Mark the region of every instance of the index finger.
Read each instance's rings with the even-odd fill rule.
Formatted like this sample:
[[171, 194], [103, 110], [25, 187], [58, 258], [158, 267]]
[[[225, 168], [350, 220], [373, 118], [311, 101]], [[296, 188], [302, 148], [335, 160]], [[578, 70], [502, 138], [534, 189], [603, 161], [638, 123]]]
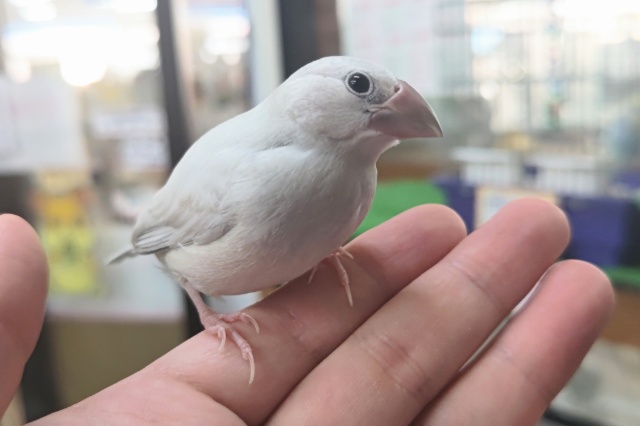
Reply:
[[[187, 355], [197, 368], [193, 368], [192, 384], [232, 410], [250, 424], [261, 423], [299, 381], [381, 306], [406, 285], [445, 256], [466, 234], [461, 219], [445, 206], [431, 205], [410, 210], [357, 239], [347, 247], [356, 261], [342, 261], [349, 272], [355, 307], [350, 307], [335, 271], [329, 267], [320, 267], [315, 281], [309, 284], [306, 276], [286, 286], [247, 311], [259, 321], [261, 328], [260, 336], [242, 331], [253, 346], [256, 357], [256, 383], [247, 387], [247, 366], [235, 350], [225, 350], [221, 357], [216, 356], [219, 343], [215, 337], [205, 333], [200, 335], [193, 341]], [[185, 362], [184, 355], [170, 354], [172, 362]], [[182, 367], [181, 378], [186, 370]]]

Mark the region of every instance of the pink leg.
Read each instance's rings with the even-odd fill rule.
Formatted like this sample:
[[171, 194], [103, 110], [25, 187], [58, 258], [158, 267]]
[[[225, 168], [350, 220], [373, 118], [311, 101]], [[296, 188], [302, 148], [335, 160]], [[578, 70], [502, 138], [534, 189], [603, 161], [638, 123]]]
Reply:
[[[345, 256], [353, 260], [354, 258], [351, 254], [342, 247], [339, 247], [336, 251], [323, 260], [327, 260], [331, 262], [336, 271], [337, 272], [340, 284], [344, 287], [347, 294], [348, 301], [350, 306], [353, 307], [353, 300], [350, 288], [348, 274], [341, 261], [339, 256]], [[308, 282], [311, 283], [317, 271], [319, 263], [312, 268], [309, 278]]]
[[200, 292], [193, 287], [188, 281], [183, 279], [181, 284], [189, 296], [197, 310], [202, 324], [207, 332], [217, 335], [221, 341], [219, 351], [222, 351], [225, 346], [227, 331], [241, 351], [243, 359], [248, 361], [250, 366], [250, 375], [249, 384], [253, 382], [255, 374], [255, 365], [251, 346], [234, 328], [231, 323], [238, 321], [252, 324], [259, 334], [259, 326], [253, 317], [243, 312], [238, 312], [230, 314], [219, 314], [212, 310], [204, 301]]

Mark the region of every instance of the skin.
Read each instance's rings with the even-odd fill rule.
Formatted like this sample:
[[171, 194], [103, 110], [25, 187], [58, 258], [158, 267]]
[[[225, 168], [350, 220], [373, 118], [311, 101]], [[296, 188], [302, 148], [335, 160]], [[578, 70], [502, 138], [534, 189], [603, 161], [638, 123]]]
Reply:
[[[248, 324], [238, 328], [252, 342], [258, 370], [254, 384], [247, 385], [247, 366], [233, 345], [218, 354], [216, 337], [205, 333], [193, 337], [136, 374], [71, 407], [33, 423], [39, 425], [133, 424], [238, 425], [330, 424], [351, 425], [533, 425], [573, 373], [614, 308], [614, 295], [606, 276], [592, 265], [578, 261], [554, 262], [569, 241], [569, 228], [563, 212], [546, 202], [528, 199], [511, 203], [485, 225], [467, 237], [461, 220], [447, 207], [432, 205], [413, 208], [362, 236], [347, 246], [356, 260], [344, 262], [352, 280], [355, 305], [349, 309], [332, 267], [322, 265], [311, 285], [304, 276], [247, 310], [260, 324], [262, 332], [257, 336]], [[23, 366], [34, 345], [42, 322], [46, 288], [45, 258], [35, 233], [20, 218], [0, 216], [0, 335], [5, 343], [0, 348], [0, 376], [11, 380], [0, 380], [0, 407], [5, 408], [18, 383]], [[483, 353], [460, 373], [462, 366], [508, 313], [542, 277], [541, 285], [528, 304], [513, 318]]]

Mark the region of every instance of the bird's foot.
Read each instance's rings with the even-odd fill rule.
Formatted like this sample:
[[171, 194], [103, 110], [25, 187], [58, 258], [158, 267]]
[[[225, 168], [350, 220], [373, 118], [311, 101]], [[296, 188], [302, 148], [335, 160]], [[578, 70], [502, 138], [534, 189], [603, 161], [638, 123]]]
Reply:
[[[339, 247], [336, 251], [323, 260], [328, 260], [333, 266], [338, 274], [339, 282], [345, 289], [350, 307], [353, 307], [353, 300], [350, 288], [350, 283], [348, 274], [341, 261], [339, 256], [345, 256], [353, 260], [354, 258], [351, 254], [342, 247]], [[318, 267], [321, 262], [320, 262], [314, 266], [311, 271], [308, 282], [311, 283], [317, 271]]]
[[255, 364], [252, 349], [250, 345], [235, 329], [231, 322], [240, 321], [253, 324], [259, 333], [259, 328], [256, 321], [252, 317], [247, 314], [239, 312], [232, 314], [219, 314], [212, 311], [210, 315], [201, 316], [201, 321], [206, 331], [217, 336], [220, 340], [219, 353], [223, 350], [226, 342], [227, 332], [240, 350], [244, 360], [249, 362], [250, 372], [249, 385], [253, 382], [255, 375]]
[[252, 349], [250, 345], [235, 329], [232, 323], [239, 321], [252, 324], [258, 334], [259, 328], [257, 321], [250, 315], [243, 312], [237, 312], [229, 314], [221, 314], [216, 312], [205, 303], [201, 295], [188, 281], [183, 279], [181, 284], [196, 307], [201, 322], [207, 332], [217, 336], [220, 340], [219, 353], [223, 350], [226, 342], [227, 332], [240, 350], [244, 360], [249, 362], [250, 370], [250, 374], [249, 385], [253, 382], [255, 374], [255, 364]]

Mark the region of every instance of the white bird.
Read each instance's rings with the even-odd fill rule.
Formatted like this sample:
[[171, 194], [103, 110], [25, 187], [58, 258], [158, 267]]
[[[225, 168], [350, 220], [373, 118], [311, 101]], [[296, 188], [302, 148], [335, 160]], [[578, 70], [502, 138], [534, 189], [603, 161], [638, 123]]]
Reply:
[[440, 125], [431, 108], [412, 87], [379, 65], [351, 57], [327, 57], [303, 66], [256, 107], [215, 127], [195, 142], [176, 166], [167, 182], [140, 215], [134, 228], [131, 245], [111, 259], [110, 264], [135, 255], [155, 254], [166, 269], [177, 278], [192, 300], [206, 330], [220, 336], [222, 349], [228, 332], [250, 364], [250, 383], [255, 370], [251, 347], [232, 325], [235, 320], [252, 323], [258, 332], [257, 322], [246, 313], [218, 314], [202, 301], [201, 293], [213, 296], [244, 294], [287, 282], [313, 269], [326, 257], [335, 266], [352, 304], [347, 274], [338, 256], [348, 254], [342, 247], [363, 220], [370, 207], [376, 188], [376, 161], [385, 150], [397, 144], [399, 139], [442, 136]]

